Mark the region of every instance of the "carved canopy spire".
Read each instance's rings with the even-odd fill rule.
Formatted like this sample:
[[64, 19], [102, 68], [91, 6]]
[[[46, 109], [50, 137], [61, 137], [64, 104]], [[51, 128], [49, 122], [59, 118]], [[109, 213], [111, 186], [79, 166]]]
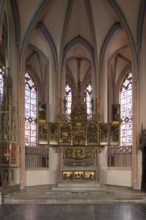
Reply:
[[81, 93], [81, 86], [80, 73], [80, 68], [81, 58], [79, 58], [81, 57], [77, 58], [77, 68], [78, 80], [77, 84], [78, 88], [78, 94], [80, 97]]

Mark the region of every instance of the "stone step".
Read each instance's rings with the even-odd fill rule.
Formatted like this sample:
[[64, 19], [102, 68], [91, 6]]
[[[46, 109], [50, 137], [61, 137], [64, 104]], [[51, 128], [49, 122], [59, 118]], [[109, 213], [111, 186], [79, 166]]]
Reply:
[[103, 204], [120, 203], [136, 203], [145, 204], [146, 202], [144, 199], [117, 199], [109, 197], [105, 197], [107, 198], [98, 198], [100, 199], [94, 198], [77, 198], [75, 199], [71, 198], [66, 199], [62, 198], [54, 198], [46, 199], [42, 198], [38, 199], [23, 199], [5, 198], [4, 200], [4, 204], [74, 204]]
[[70, 187], [83, 186], [92, 186], [90, 185], [95, 186], [100, 186], [102, 185], [98, 182], [92, 181], [88, 181], [90, 182], [61, 182], [57, 184], [58, 188], [59, 186], [64, 187], [62, 186], [68, 187], [66, 186]]
[[0, 189], [2, 196], [9, 195], [13, 194], [20, 191], [20, 185], [11, 185], [13, 186], [9, 186], [1, 187]]
[[30, 194], [25, 194], [25, 196], [24, 197], [21, 193], [17, 193], [14, 195], [9, 195], [4, 197], [3, 200], [5, 204], [27, 204], [25, 203], [34, 204], [93, 204], [100, 203], [100, 200], [102, 199], [110, 200], [112, 192], [104, 187], [99, 186], [99, 184], [94, 185], [94, 183], [92, 186], [87, 184], [70, 184], [72, 185], [64, 184], [60, 184], [57, 186], [52, 186], [52, 189], [49, 190], [42, 194], [36, 195], [30, 192]]
[[79, 192], [80, 191], [101, 191], [106, 190], [106, 187], [101, 185], [98, 183], [60, 183], [56, 186], [52, 186], [52, 191], [62, 191], [66, 192], [71, 191], [71, 192], [75, 191]]
[[[141, 192], [133, 191], [130, 190], [132, 189], [120, 188], [113, 188], [106, 186], [105, 185], [105, 189], [100, 190], [100, 186], [97, 191], [96, 189], [95, 191], [84, 190], [69, 191], [69, 189], [66, 191], [56, 191], [51, 189], [51, 186], [46, 186], [42, 187], [38, 186], [39, 187], [29, 187], [25, 189], [20, 192], [17, 192], [13, 194], [3, 195], [3, 200], [2, 200], [4, 204], [61, 204], [100, 204], [121, 203], [141, 203], [146, 204], [146, 194]], [[73, 186], [73, 188], [79, 187], [79, 185], [74, 186], [76, 187]], [[58, 187], [62, 187], [61, 185]], [[65, 187], [67, 185], [62, 186]]]
[[59, 191], [66, 192], [72, 192], [76, 191], [74, 192], [78, 191], [76, 192], [86, 191], [90, 191], [94, 192], [99, 191], [103, 191], [107, 189], [104, 187], [99, 187], [101, 188], [97, 187], [99, 188], [93, 187], [95, 188], [91, 187], [77, 187], [73, 188], [72, 186], [72, 188], [66, 187], [60, 188], [62, 187], [54, 187], [53, 186], [52, 191], [56, 191], [61, 192]]
[[111, 196], [112, 192], [110, 191], [67, 191], [63, 192], [59, 191], [50, 191], [45, 193], [47, 194], [45, 195], [49, 195], [49, 197], [71, 197], [69, 198], [73, 197], [77, 197], [75, 196], [82, 197], [86, 197], [84, 198], [91, 197], [91, 198], [94, 197], [108, 195], [110, 194]]
[[59, 185], [55, 185], [59, 188], [61, 187], [62, 189], [63, 187], [68, 188], [75, 188], [80, 187], [81, 188], [85, 187], [88, 188], [86, 187], [98, 188], [102, 187], [102, 185], [96, 184], [57, 184]]

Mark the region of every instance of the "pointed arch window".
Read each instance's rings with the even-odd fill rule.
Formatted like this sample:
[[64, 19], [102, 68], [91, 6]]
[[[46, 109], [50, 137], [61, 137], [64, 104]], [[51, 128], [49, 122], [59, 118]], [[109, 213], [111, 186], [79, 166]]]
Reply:
[[93, 104], [92, 89], [91, 82], [86, 86], [85, 91], [85, 100], [87, 107], [87, 115], [89, 116], [90, 115], [91, 116], [93, 112]]
[[65, 112], [67, 114], [71, 114], [71, 110], [72, 100], [72, 91], [71, 87], [68, 83], [67, 81], [65, 89], [65, 103], [66, 101], [65, 105], [65, 109], [66, 107]]
[[4, 67], [0, 66], [0, 104], [2, 104], [4, 92], [4, 74], [5, 72]]
[[128, 145], [132, 145], [132, 134], [133, 136], [132, 129], [133, 128], [132, 117], [133, 112], [132, 109], [133, 104], [132, 101], [132, 73], [130, 72], [126, 77], [123, 82], [121, 86], [120, 96], [121, 112], [121, 117], [122, 121], [121, 126], [121, 145], [124, 146]]
[[37, 95], [36, 86], [29, 73], [26, 73], [25, 76], [25, 145], [28, 146], [36, 146], [36, 135], [37, 127], [36, 123], [37, 111]]

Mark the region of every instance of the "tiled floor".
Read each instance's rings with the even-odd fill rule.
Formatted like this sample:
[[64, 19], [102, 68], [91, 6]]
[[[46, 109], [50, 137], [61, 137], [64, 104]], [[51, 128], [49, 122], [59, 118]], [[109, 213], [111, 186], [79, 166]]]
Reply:
[[102, 204], [98, 205], [4, 205], [0, 206], [0, 220], [145, 220], [146, 218], [146, 205], [134, 204], [109, 204], [107, 205]]

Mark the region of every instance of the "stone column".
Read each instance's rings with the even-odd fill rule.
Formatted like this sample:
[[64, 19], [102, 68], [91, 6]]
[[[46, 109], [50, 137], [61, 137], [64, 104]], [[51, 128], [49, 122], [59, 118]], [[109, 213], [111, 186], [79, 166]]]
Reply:
[[25, 186], [25, 153], [24, 136], [24, 82], [23, 78], [20, 82], [19, 80], [18, 89], [18, 119], [19, 127], [18, 131], [18, 135], [19, 151], [20, 151], [19, 154], [20, 160], [19, 158], [20, 162], [20, 189], [23, 189]]
[[[9, 24], [7, 29], [8, 33], [7, 43], [5, 49], [5, 55], [6, 59], [5, 62], [6, 68], [10, 68], [10, 77], [12, 78], [11, 89], [11, 95], [10, 93], [11, 99], [11, 110], [12, 110], [10, 115], [11, 117], [11, 129], [13, 129], [13, 132], [16, 133], [16, 139], [12, 140], [12, 144], [10, 138], [9, 143], [10, 141], [12, 152], [13, 150], [14, 157], [16, 160], [15, 169], [14, 167], [15, 184], [19, 184], [20, 182], [19, 178], [20, 178], [19, 156], [19, 149], [18, 138], [20, 139], [19, 133], [18, 124], [20, 120], [19, 115], [19, 103], [22, 109], [23, 103], [23, 101], [22, 96], [20, 99], [20, 95], [19, 90], [21, 93], [21, 89], [19, 88], [19, 84], [18, 80], [19, 76], [19, 63], [20, 51], [20, 47], [19, 42], [16, 42], [16, 38], [14, 28], [15, 30], [13, 19], [12, 20], [13, 16], [11, 5], [8, 1], [4, 1], [6, 5], [7, 9], [8, 17]], [[21, 104], [19, 102], [20, 100]]]
[[[53, 63], [50, 63], [49, 68], [49, 118], [49, 122], [56, 122], [57, 120], [57, 114], [58, 110], [57, 101], [57, 73], [55, 67], [54, 68]], [[56, 149], [57, 146], [54, 146], [50, 145], [49, 148], [49, 184], [57, 184], [57, 171], [58, 161], [58, 157]]]
[[140, 88], [140, 82], [138, 76], [137, 77], [133, 75], [133, 141], [132, 158], [132, 177], [132, 187], [135, 189], [139, 189], [138, 184], [138, 152], [139, 144], [140, 136], [139, 138], [140, 124], [140, 92], [139, 94]]
[[57, 165], [58, 172], [57, 181], [58, 183], [61, 179], [61, 172], [60, 174], [61, 168], [61, 148], [58, 147], [57, 149], [58, 157], [58, 167]]
[[[108, 89], [107, 72], [107, 60], [106, 56], [105, 58], [102, 71], [100, 74], [101, 76], [100, 81], [100, 85], [102, 85], [100, 89], [100, 122], [104, 122], [107, 123], [108, 119], [108, 92], [107, 87]], [[102, 146], [104, 147], [100, 148], [99, 157], [99, 161], [100, 179], [100, 183], [105, 184], [107, 183], [107, 146]]]
[[53, 185], [56, 184], [57, 184], [57, 176], [58, 160], [58, 154], [56, 148], [56, 146], [49, 146], [49, 184]]

